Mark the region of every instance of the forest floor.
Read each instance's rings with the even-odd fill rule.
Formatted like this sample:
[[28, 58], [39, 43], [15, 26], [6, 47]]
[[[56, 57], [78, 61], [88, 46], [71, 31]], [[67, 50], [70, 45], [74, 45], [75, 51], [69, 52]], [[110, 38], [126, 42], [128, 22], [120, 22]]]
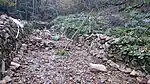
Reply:
[[[52, 34], [46, 30], [35, 30], [29, 37], [22, 45], [21, 49], [18, 54], [13, 60], [13, 62], [20, 64], [21, 66], [16, 68], [13, 66], [9, 67], [11, 68], [7, 71], [8, 74], [12, 79], [10, 84], [137, 84], [142, 83], [140, 84], [145, 84], [144, 75], [140, 71], [136, 71], [122, 63], [116, 63], [109, 59], [109, 58], [114, 56], [109, 54], [108, 47], [105, 42], [104, 39], [106, 40], [108, 37], [106, 39], [106, 37], [102, 35], [98, 36], [97, 35], [85, 36], [80, 37], [72, 42], [67, 46], [68, 42], [70, 42], [69, 40], [64, 37], [60, 37], [60, 39], [56, 41], [55, 41], [51, 38]], [[95, 43], [100, 41], [100, 44]]]

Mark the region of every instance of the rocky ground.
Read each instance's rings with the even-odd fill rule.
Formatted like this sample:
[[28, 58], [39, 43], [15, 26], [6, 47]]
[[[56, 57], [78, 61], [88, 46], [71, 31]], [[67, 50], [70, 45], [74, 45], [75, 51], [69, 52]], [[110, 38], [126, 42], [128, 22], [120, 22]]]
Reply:
[[108, 48], [109, 48], [111, 43], [112, 43], [118, 40], [106, 36], [100, 35], [89, 35], [80, 37], [71, 42], [69, 40], [62, 36], [61, 35], [59, 39], [56, 39], [56, 36], [52, 36], [53, 34], [46, 30], [35, 30], [29, 37], [22, 45], [22, 47], [20, 51], [17, 56], [13, 60], [12, 67], [11, 65], [9, 70], [6, 71], [7, 75], [4, 79], [3, 82], [8, 82], [8, 84], [147, 84], [148, 79], [145, 76], [141, 71], [135, 70], [129, 67], [122, 63], [116, 63], [109, 59], [109, 58], [114, 56], [109, 54], [108, 53]]

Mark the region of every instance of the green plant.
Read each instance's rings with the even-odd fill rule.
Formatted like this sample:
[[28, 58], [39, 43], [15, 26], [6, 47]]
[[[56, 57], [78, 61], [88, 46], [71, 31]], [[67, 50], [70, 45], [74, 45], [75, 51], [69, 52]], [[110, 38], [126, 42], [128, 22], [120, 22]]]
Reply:
[[8, 0], [0, 0], [0, 5], [9, 6], [15, 6], [17, 4]]
[[144, 3], [150, 3], [150, 0], [144, 0]]
[[56, 53], [56, 55], [63, 56], [67, 54], [68, 53], [64, 50], [57, 50]]
[[52, 29], [54, 31], [63, 33], [69, 38], [71, 38], [73, 35], [78, 29], [79, 28], [81, 28], [77, 35], [79, 36], [80, 35], [91, 33], [91, 32], [96, 33], [104, 33], [107, 28], [108, 28], [109, 24], [105, 19], [105, 18], [100, 16], [94, 15], [91, 14], [91, 15], [86, 14], [82, 13], [80, 14], [73, 14], [66, 16], [60, 16], [55, 19], [50, 23], [53, 24], [51, 28], [49, 29]]
[[[145, 28], [141, 27], [139, 28], [116, 28], [111, 30], [110, 33], [113, 36], [117, 38], [120, 38], [120, 41], [113, 45], [121, 56], [121, 58], [125, 60], [126, 58], [127, 60], [126, 62], [130, 63], [130, 64], [139, 66], [143, 67], [141, 66], [148, 66], [143, 69], [149, 72], [150, 72], [150, 70], [146, 68], [150, 67], [150, 28]], [[134, 61], [138, 64], [134, 64], [130, 61]]]

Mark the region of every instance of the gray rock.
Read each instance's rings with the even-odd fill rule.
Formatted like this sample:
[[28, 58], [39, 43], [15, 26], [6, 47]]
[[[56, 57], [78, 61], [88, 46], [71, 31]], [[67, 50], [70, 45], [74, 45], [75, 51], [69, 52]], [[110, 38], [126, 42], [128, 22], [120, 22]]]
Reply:
[[6, 81], [5, 80], [1, 80], [0, 83], [1, 84], [6, 84]]
[[146, 74], [142, 73], [143, 72], [139, 70], [137, 71], [139, 74], [139, 76], [144, 77], [145, 75]]
[[147, 82], [147, 84], [150, 84], [150, 78]]
[[20, 58], [17, 57], [13, 58], [14, 63], [15, 62], [18, 62], [20, 60], [18, 59]]
[[123, 65], [118, 68], [118, 69], [123, 72], [129, 74], [127, 73], [131, 73], [132, 69], [131, 68], [127, 68]]
[[133, 70], [131, 68], [126, 68], [125, 73], [129, 73]]
[[106, 41], [108, 41], [114, 38], [110, 37], [106, 37]]
[[22, 49], [24, 50], [27, 49], [27, 44], [22, 44], [21, 50]]
[[42, 38], [38, 37], [34, 37], [34, 41], [35, 40], [39, 42], [43, 41], [42, 40]]
[[100, 36], [101, 41], [102, 40], [106, 40], [106, 36]]
[[7, 83], [12, 81], [12, 79], [8, 76], [7, 76], [4, 78], [2, 79], [5, 80]]
[[150, 79], [150, 75], [146, 75], [146, 78], [149, 79]]
[[130, 74], [132, 76], [143, 76], [137, 71], [133, 70]]
[[136, 77], [136, 79], [139, 83], [140, 82], [143, 80], [141, 77]]
[[100, 64], [96, 64], [90, 63], [90, 68], [91, 70], [94, 69], [98, 71], [106, 72], [107, 70], [105, 65]]
[[109, 59], [110, 58], [114, 57], [114, 55], [110, 54], [108, 54]]
[[107, 63], [109, 63], [110, 66], [117, 68], [121, 67], [120, 66], [112, 61], [113, 60], [108, 60]]
[[12, 67], [13, 66], [16, 66], [17, 68], [21, 66], [20, 64], [13, 62], [11, 62]]
[[103, 60], [103, 62], [107, 62], [109, 60], [105, 57], [101, 60]]
[[110, 46], [111, 45], [106, 42], [105, 45], [106, 48], [109, 48]]
[[0, 24], [3, 24], [3, 21], [0, 21]]

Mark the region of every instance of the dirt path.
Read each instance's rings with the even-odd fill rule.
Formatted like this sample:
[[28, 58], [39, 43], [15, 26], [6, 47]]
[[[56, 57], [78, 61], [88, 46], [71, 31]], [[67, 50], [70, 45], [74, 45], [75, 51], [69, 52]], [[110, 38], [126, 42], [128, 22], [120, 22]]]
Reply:
[[[105, 43], [99, 42], [102, 44], [98, 45], [95, 45], [93, 40], [92, 43], [92, 47], [90, 40], [86, 39], [86, 40], [82, 38], [70, 45], [67, 51], [63, 51], [63, 50], [68, 42], [69, 41], [65, 39], [61, 39], [58, 41], [54, 41], [50, 39], [48, 41], [48, 39], [51, 34], [51, 33], [43, 31], [35, 31], [30, 37], [24, 44], [16, 58], [14, 58], [14, 62], [21, 64], [21, 66], [18, 70], [13, 70], [13, 68], [9, 68], [12, 70], [8, 70], [9, 74], [12, 78], [12, 82], [9, 84], [136, 84], [140, 83], [138, 82], [136, 77], [131, 77], [129, 73], [132, 71], [130, 71], [126, 73], [117, 69], [117, 64], [113, 64], [111, 60], [106, 59], [107, 53], [103, 45], [101, 45]], [[102, 64], [106, 67], [107, 71], [103, 72], [99, 70], [91, 68], [90, 63], [97, 64]], [[89, 37], [94, 39], [96, 38], [94, 37]], [[98, 47], [100, 48], [95, 48]]]

